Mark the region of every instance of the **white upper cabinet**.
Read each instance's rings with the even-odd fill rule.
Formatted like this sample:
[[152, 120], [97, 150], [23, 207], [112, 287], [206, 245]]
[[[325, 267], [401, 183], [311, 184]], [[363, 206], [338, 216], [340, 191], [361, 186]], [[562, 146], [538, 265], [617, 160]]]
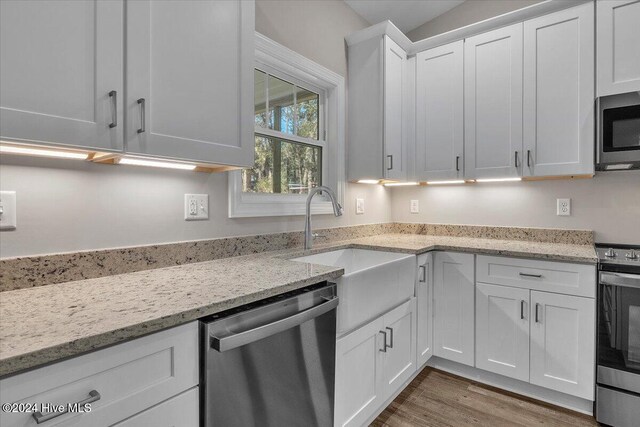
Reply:
[[254, 157], [253, 110], [254, 3], [250, 1], [127, 1], [127, 55], [126, 144], [128, 152], [154, 156], [238, 166], [252, 166]]
[[435, 309], [434, 318], [434, 355], [474, 367], [474, 338], [475, 334], [474, 325], [475, 318], [474, 313], [474, 255], [469, 254], [442, 252], [436, 252], [434, 258], [434, 303]]
[[529, 290], [525, 289], [477, 283], [476, 288], [476, 367], [482, 369], [527, 382], [529, 381]]
[[463, 175], [464, 160], [463, 156], [464, 142], [464, 72], [463, 61], [464, 41], [459, 41], [418, 53], [416, 57], [416, 134], [416, 144], [415, 173], [418, 181], [462, 179]]
[[640, 31], [640, 0], [611, 0], [603, 1], [596, 1], [597, 27], [597, 96], [602, 96], [636, 91], [640, 91]]
[[384, 35], [361, 41], [349, 46], [348, 51], [349, 68], [348, 73], [349, 88], [348, 95], [348, 126], [347, 159], [348, 163], [347, 172], [349, 181], [372, 179], [405, 180], [407, 176], [405, 162], [407, 141], [406, 122], [408, 118], [406, 96], [407, 61], [406, 52], [388, 36]]
[[531, 323], [530, 383], [594, 401], [595, 343], [595, 299], [578, 297], [545, 292], [531, 291]]
[[470, 179], [516, 177], [521, 175], [522, 159], [522, 101], [523, 87], [522, 83], [523, 63], [522, 22], [466, 39], [464, 48], [465, 98], [465, 177]]
[[99, 150], [122, 151], [123, 145], [123, 1], [3, 1], [0, 4], [0, 135], [2, 139], [23, 142], [33, 142]]
[[524, 135], [523, 176], [546, 176], [594, 173], [594, 18], [593, 3], [586, 4], [524, 22]]

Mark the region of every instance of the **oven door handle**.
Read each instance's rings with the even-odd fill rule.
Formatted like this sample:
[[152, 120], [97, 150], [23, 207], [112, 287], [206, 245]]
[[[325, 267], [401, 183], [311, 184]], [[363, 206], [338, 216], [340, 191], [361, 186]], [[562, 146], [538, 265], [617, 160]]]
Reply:
[[328, 312], [336, 308], [339, 301], [338, 297], [333, 297], [327, 299], [322, 303], [288, 317], [245, 331], [225, 337], [218, 337], [211, 335], [210, 340], [211, 347], [219, 352], [227, 351], [259, 340], [294, 327]]
[[604, 285], [615, 286], [627, 287], [632, 288], [636, 288], [640, 289], [640, 275], [632, 274], [619, 273], [605, 272], [600, 272], [600, 283]]

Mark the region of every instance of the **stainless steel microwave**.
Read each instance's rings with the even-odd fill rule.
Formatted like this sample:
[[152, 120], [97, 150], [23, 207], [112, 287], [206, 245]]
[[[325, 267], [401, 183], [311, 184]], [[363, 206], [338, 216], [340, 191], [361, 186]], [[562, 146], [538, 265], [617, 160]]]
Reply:
[[598, 137], [596, 170], [615, 170], [636, 169], [640, 168], [640, 92], [629, 93], [598, 98], [597, 104], [598, 120], [597, 139]]

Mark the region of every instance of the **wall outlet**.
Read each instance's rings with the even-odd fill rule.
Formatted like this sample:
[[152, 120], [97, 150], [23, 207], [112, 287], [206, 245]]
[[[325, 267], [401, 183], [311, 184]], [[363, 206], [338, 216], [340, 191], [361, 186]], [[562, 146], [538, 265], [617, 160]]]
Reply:
[[410, 212], [414, 214], [419, 213], [419, 201], [417, 200], [411, 200], [410, 203]]
[[16, 191], [0, 191], [0, 230], [15, 230], [17, 225], [16, 202]]
[[187, 221], [194, 220], [204, 220], [209, 218], [208, 195], [206, 194], [185, 194], [184, 202], [185, 206], [184, 214]]
[[364, 199], [362, 198], [357, 198], [356, 201], [356, 214], [364, 214]]
[[557, 199], [557, 215], [560, 216], [570, 216], [571, 214], [571, 199], [567, 198], [565, 199]]

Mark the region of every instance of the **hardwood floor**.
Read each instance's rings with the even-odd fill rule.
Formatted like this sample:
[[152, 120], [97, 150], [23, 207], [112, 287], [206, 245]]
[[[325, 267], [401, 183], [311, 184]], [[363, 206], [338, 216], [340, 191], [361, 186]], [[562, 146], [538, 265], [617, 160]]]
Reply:
[[384, 411], [371, 425], [377, 427], [460, 426], [599, 426], [593, 417], [588, 416], [505, 391], [444, 372], [427, 367], [408, 386]]

